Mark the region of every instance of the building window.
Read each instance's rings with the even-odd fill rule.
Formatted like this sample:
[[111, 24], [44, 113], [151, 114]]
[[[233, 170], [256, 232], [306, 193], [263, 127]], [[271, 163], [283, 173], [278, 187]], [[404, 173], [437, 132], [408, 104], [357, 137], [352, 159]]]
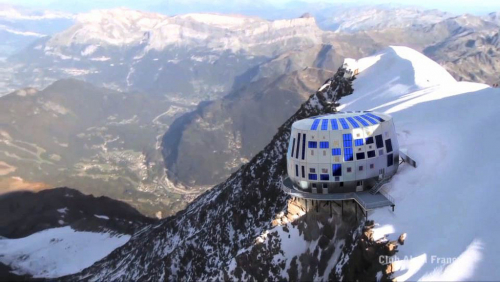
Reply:
[[320, 142], [320, 148], [324, 149], [328, 149], [329, 147], [329, 142], [327, 141], [324, 141]]
[[323, 173], [328, 173], [328, 169], [322, 168], [321, 171]]
[[373, 144], [374, 142], [374, 141], [373, 137], [367, 137], [366, 140], [366, 144]]
[[376, 135], [375, 138], [377, 148], [383, 148], [383, 140], [382, 135]]
[[363, 171], [363, 166], [359, 166], [359, 171]]
[[340, 181], [340, 177], [336, 176], [335, 179], [335, 181]]
[[393, 165], [393, 160], [394, 162], [393, 155], [394, 154], [388, 154], [387, 157], [387, 167], [389, 167]]
[[364, 145], [363, 140], [364, 139], [355, 139], [355, 146], [363, 146]]
[[302, 178], [305, 178], [305, 168], [303, 165], [301, 168], [302, 176]]
[[385, 139], [385, 144], [387, 152], [389, 153], [393, 151], [391, 139], [387, 139], [386, 141]]
[[376, 157], [375, 156], [375, 152], [373, 149], [372, 151], [368, 151], [367, 153], [367, 157], [370, 158]]
[[316, 173], [315, 168], [310, 168], [310, 173]]
[[321, 130], [326, 131], [324, 130], [328, 130], [328, 119], [323, 119], [321, 125]]
[[320, 119], [315, 119], [311, 127], [311, 130], [317, 130], [318, 126], [320, 122]]
[[363, 181], [357, 181], [356, 186], [362, 186], [363, 185]]
[[320, 174], [320, 180], [325, 181], [329, 181], [329, 175], [327, 174]]
[[379, 156], [383, 155], [384, 154], [384, 150], [382, 149], [380, 150], [379, 151]]
[[341, 181], [339, 186], [342, 187], [344, 186], [344, 183], [342, 182]]
[[348, 148], [352, 147], [352, 134], [343, 134], [343, 140], [344, 148]]
[[298, 135], [298, 139], [296, 151], [295, 154], [296, 152], [296, 157], [294, 158], [298, 159], [299, 157], [299, 151], [301, 138], [301, 134], [299, 132]]
[[374, 169], [374, 164], [370, 164], [370, 169]]
[[341, 148], [332, 148], [332, 154], [333, 156], [337, 156], [341, 155]]
[[347, 161], [353, 161], [353, 152], [352, 148], [344, 148], [344, 160]]
[[309, 141], [308, 144], [308, 148], [317, 148], [317, 142], [315, 141]]
[[356, 159], [359, 160], [365, 159], [365, 153], [363, 152], [359, 153], [356, 153]]
[[295, 171], [296, 177], [299, 177], [299, 174], [298, 165], [295, 165]]
[[333, 164], [332, 167], [332, 176], [342, 176], [342, 169], [341, 164]]
[[317, 180], [317, 174], [309, 174], [308, 177], [309, 180]]
[[293, 142], [291, 154], [291, 157], [293, 157], [295, 149], [295, 138], [293, 138]]
[[312, 186], [312, 188], [317, 188], [317, 187], [316, 183], [313, 183]]
[[350, 173], [352, 172], [352, 168], [351, 167], [347, 167], [347, 172]]
[[323, 188], [326, 189], [328, 188], [328, 184], [327, 183], [323, 183]]
[[306, 138], [306, 134], [303, 134], [303, 138], [302, 149], [302, 160], [306, 159], [305, 158], [305, 150]]

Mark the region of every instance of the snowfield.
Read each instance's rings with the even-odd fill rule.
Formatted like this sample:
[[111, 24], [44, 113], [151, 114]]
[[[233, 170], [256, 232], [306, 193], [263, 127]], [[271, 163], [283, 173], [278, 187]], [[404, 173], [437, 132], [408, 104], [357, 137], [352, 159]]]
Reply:
[[82, 232], [73, 230], [70, 226], [48, 229], [20, 239], [0, 239], [0, 262], [10, 266], [16, 274], [29, 274], [36, 278], [54, 278], [79, 272], [106, 256], [114, 250], [129, 241], [130, 235], [104, 233]]
[[441, 66], [414, 50], [404, 47], [393, 47], [375, 56], [359, 60], [358, 65], [361, 71], [354, 83], [355, 94], [342, 98], [340, 110], [374, 110], [392, 115], [397, 130], [400, 147], [408, 149], [408, 154], [417, 161], [417, 169], [404, 164], [385, 190], [396, 199], [395, 213], [388, 208], [378, 209], [368, 215], [379, 224], [375, 236], [380, 237], [386, 234], [393, 241], [402, 233], [408, 234], [406, 242], [394, 259], [397, 271], [394, 275], [398, 281], [412, 280], [431, 281], [465, 281], [494, 280], [500, 278], [498, 263], [500, 248], [497, 237], [499, 189], [496, 177], [500, 170], [500, 152], [495, 144], [500, 136], [500, 90], [481, 84], [455, 81]]

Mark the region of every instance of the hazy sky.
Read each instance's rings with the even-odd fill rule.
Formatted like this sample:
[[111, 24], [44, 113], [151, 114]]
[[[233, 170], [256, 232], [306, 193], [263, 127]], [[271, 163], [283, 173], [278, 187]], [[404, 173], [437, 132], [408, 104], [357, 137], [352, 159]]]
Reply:
[[403, 0], [395, 1], [373, 0], [354, 0], [350, 1], [346, 0], [144, 0], [140, 1], [134, 0], [0, 0], [2, 2], [21, 5], [31, 7], [57, 9], [75, 12], [85, 11], [92, 9], [119, 7], [128, 7], [136, 9], [150, 10], [161, 9], [166, 6], [172, 9], [176, 6], [182, 6], [185, 10], [189, 3], [197, 3], [192, 6], [200, 8], [200, 5], [215, 6], [219, 7], [223, 10], [232, 10], [238, 7], [259, 7], [271, 2], [274, 5], [281, 6], [296, 5], [301, 2], [315, 3], [320, 2], [336, 4], [340, 3], [381, 4], [385, 4], [389, 3], [394, 4], [418, 6], [429, 9], [433, 8], [455, 13], [466, 13], [483, 14], [495, 11], [500, 11], [500, 0]]

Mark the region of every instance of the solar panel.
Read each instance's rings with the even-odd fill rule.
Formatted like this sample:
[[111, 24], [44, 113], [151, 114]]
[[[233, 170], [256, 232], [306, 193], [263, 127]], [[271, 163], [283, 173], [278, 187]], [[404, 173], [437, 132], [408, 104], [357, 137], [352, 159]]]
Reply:
[[374, 119], [366, 115], [363, 115], [359, 116], [367, 120], [371, 123], [375, 125], [376, 123], [377, 125], [377, 121]]
[[311, 127], [311, 130], [317, 130], [318, 126], [320, 122], [320, 119], [315, 119]]
[[359, 121], [362, 125], [366, 126], [370, 126], [369, 125], [365, 120], [364, 121], [361, 117], [358, 116], [354, 117], [354, 118]]
[[345, 129], [349, 129], [349, 127], [345, 119], [343, 118], [339, 118], [341, 124], [344, 130]]
[[365, 114], [381, 122], [385, 121], [385, 120], [371, 113], [369, 113]]
[[331, 122], [332, 130], [337, 130], [339, 129], [338, 124], [336, 119], [331, 119]]
[[328, 119], [323, 119], [322, 122], [321, 126], [321, 130], [328, 130]]
[[359, 126], [355, 120], [351, 117], [347, 117], [347, 120], [352, 124], [353, 128], [359, 128]]

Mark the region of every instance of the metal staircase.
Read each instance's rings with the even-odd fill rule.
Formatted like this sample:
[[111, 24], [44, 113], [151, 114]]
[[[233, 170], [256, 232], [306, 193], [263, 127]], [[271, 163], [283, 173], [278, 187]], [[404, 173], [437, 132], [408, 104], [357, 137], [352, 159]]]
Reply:
[[374, 195], [378, 193], [383, 186], [384, 185], [388, 183], [392, 177], [392, 176], [390, 177], [386, 177], [377, 182], [369, 191], [370, 194]]

